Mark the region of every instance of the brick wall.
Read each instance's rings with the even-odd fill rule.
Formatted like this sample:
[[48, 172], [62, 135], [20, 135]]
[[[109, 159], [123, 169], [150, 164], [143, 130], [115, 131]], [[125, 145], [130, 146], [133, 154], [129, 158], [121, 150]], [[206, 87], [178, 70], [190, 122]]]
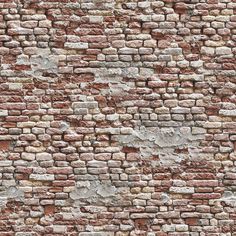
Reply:
[[145, 1], [105, 0], [0, 0], [0, 216], [0, 236], [184, 236], [231, 236], [236, 235], [236, 49], [236, 0], [149, 0]]

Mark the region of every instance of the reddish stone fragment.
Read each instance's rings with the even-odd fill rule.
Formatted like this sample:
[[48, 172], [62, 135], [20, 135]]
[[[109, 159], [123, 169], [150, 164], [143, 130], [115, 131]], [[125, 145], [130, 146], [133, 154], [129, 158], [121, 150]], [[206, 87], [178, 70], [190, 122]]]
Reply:
[[9, 150], [11, 146], [11, 141], [6, 141], [0, 140], [0, 151], [9, 151]]

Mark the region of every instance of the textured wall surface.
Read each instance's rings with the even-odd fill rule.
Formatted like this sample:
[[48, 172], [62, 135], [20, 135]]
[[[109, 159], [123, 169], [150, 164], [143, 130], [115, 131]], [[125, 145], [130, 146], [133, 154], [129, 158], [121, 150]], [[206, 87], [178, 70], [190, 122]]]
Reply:
[[146, 1], [102, 0], [0, 0], [0, 232], [0, 236], [179, 236], [236, 236], [236, 40], [236, 0], [150, 0]]

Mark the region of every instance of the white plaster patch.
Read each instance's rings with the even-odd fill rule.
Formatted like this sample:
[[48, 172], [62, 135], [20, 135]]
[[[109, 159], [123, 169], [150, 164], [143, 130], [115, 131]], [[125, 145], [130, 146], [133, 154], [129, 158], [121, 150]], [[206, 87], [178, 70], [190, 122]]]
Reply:
[[[154, 166], [159, 164], [163, 165], [167, 165], [180, 164], [183, 160], [190, 159], [194, 161], [195, 157], [197, 160], [201, 152], [199, 146], [199, 142], [204, 138], [203, 134], [192, 135], [190, 127], [167, 128], [151, 127], [146, 127], [142, 126], [134, 129], [132, 133], [127, 135], [117, 135], [116, 140], [122, 145], [131, 147], [140, 148], [141, 155], [144, 159], [149, 157], [153, 155], [158, 155], [160, 160], [158, 161], [153, 161], [152, 163]], [[175, 153], [175, 148], [184, 148], [188, 150], [188, 153]]]
[[31, 74], [37, 77], [40, 76], [42, 76], [43, 72], [51, 73], [55, 73], [55, 75], [58, 71], [58, 56], [52, 54], [50, 50], [51, 49], [38, 49], [37, 55], [33, 56], [30, 58], [30, 62], [32, 70]]
[[85, 202], [94, 203], [98, 203], [99, 206], [99, 202], [104, 204], [105, 202], [107, 203], [116, 202], [119, 198], [118, 193], [118, 189], [109, 182], [111, 181], [106, 181], [102, 182], [98, 180], [94, 180], [92, 181], [81, 181], [77, 182], [77, 185], [75, 190], [70, 193], [70, 198], [76, 202], [76, 205], [80, 205], [80, 203]]
[[13, 199], [18, 201], [22, 201], [24, 196], [24, 192], [19, 189], [15, 187], [12, 186], [10, 187], [5, 190], [0, 192], [0, 209], [5, 207], [6, 203], [7, 203], [8, 199]]

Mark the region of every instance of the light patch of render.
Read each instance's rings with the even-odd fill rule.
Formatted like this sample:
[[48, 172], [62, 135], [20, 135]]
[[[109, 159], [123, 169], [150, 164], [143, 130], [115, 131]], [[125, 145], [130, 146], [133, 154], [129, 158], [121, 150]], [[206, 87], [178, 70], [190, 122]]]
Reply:
[[[80, 68], [76, 70], [76, 73], [92, 73], [94, 76], [94, 82], [97, 83], [109, 83], [109, 89], [106, 88], [101, 90], [101, 95], [105, 96], [106, 95], [114, 96], [119, 95], [122, 93], [122, 95], [128, 94], [128, 92], [133, 86], [134, 88], [134, 83], [132, 82], [126, 82], [122, 81], [124, 77], [137, 78], [139, 77], [138, 68], [132, 68], [134, 67], [129, 68], [129, 64], [125, 64], [125, 68], [106, 68], [106, 63], [103, 64], [104, 68], [95, 68], [97, 69], [91, 68]], [[88, 83], [83, 83], [86, 84]]]
[[12, 186], [7, 188], [3, 191], [0, 191], [0, 210], [3, 209], [6, 205], [7, 201], [10, 200], [23, 201], [24, 196], [24, 192], [17, 187], [14, 187]]
[[107, 204], [116, 205], [119, 200], [121, 200], [120, 191], [119, 189], [112, 185], [110, 181], [105, 181], [93, 180], [91, 181], [78, 181], [76, 187], [70, 194], [70, 198], [74, 201], [74, 205], [78, 207], [79, 206], [89, 203], [90, 204], [102, 205]]
[[59, 73], [58, 72], [58, 66], [59, 56], [57, 55], [53, 55], [50, 49], [46, 48], [47, 49], [41, 48], [37, 48], [35, 53], [37, 54], [32, 56], [20, 55], [17, 59], [17, 63], [15, 64], [22, 65], [27, 65], [27, 64], [31, 66], [31, 70], [26, 71], [26, 75], [35, 78], [40, 78], [42, 77], [44, 72], [55, 74]]
[[[152, 162], [154, 165], [159, 163], [160, 165], [170, 166], [174, 164], [180, 164], [184, 160], [199, 161], [202, 157], [201, 150], [199, 146], [200, 141], [204, 139], [204, 134], [200, 134], [196, 135], [192, 134], [191, 128], [187, 127], [168, 128], [150, 127], [140, 126], [132, 130], [131, 134], [125, 135], [117, 135], [116, 139], [122, 146], [126, 146], [131, 147], [140, 148], [141, 155], [144, 159], [150, 157], [154, 155], [158, 155], [161, 161]], [[185, 154], [174, 153], [176, 148], [187, 148], [189, 153]]]
[[223, 202], [227, 205], [231, 207], [234, 207], [235, 209], [236, 205], [236, 193], [233, 191], [225, 191], [221, 198], [216, 201], [217, 202]]

